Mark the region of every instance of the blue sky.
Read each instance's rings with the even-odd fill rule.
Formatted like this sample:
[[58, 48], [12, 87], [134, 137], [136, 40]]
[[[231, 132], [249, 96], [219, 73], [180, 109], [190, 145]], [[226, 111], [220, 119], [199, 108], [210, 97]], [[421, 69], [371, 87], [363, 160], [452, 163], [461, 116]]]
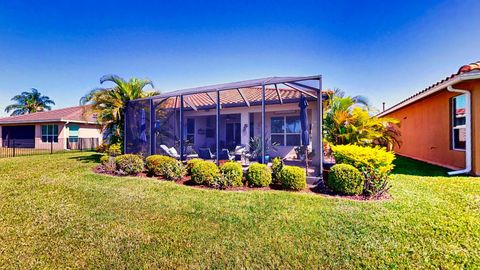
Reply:
[[125, 78], [133, 76], [152, 79], [159, 91], [168, 91], [188, 87], [276, 75], [304, 75], [323, 74], [325, 88], [341, 88], [349, 94], [367, 96], [376, 107], [380, 108], [383, 101], [391, 105], [456, 71], [461, 65], [480, 60], [480, 1], [471, 0], [455, 1], [268, 1], [184, 1], [180, 3], [153, 1], [57, 1], [36, 1], [28, 2], [0, 0], [0, 116], [5, 116], [4, 109], [13, 95], [33, 87], [57, 101], [57, 108], [77, 105], [81, 96], [99, 85], [99, 78], [106, 74], [117, 74]]

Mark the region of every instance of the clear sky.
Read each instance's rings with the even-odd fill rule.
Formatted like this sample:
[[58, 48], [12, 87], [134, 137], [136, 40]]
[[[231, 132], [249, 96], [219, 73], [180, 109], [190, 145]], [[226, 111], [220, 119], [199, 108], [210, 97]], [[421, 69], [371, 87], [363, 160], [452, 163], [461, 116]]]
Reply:
[[323, 74], [325, 88], [341, 88], [351, 95], [365, 95], [379, 109], [383, 100], [388, 107], [421, 89], [456, 71], [461, 65], [480, 60], [480, 1], [473, 0], [449, 1], [261, 1], [133, 1], [129, 2], [115, 1], [18, 1], [0, 0], [0, 116], [5, 116], [4, 109], [13, 95], [34, 87], [57, 102], [56, 108], [77, 105], [81, 96], [99, 85], [99, 78], [106, 74], [116, 74], [126, 78], [133, 76], [152, 79], [158, 90], [166, 91], [209, 84], [270, 76]]

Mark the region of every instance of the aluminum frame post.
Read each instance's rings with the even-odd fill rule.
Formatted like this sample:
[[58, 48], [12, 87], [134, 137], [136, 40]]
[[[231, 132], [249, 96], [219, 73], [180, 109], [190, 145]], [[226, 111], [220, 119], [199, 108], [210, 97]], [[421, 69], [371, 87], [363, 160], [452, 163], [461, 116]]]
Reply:
[[266, 129], [265, 124], [265, 112], [266, 108], [265, 99], [265, 85], [266, 84], [262, 83], [262, 134], [261, 138], [262, 138], [261, 144], [262, 152], [262, 157], [261, 159], [263, 164], [265, 164], [265, 141], [265, 133]]
[[150, 109], [150, 155], [154, 155], [156, 146], [155, 145], [155, 135], [154, 131], [155, 127], [155, 108], [153, 99], [150, 99], [150, 105], [149, 103]]
[[184, 159], [184, 134], [183, 130], [184, 120], [184, 99], [183, 95], [180, 95], [180, 99], [179, 120], [180, 128], [179, 126], [180, 134], [180, 160], [183, 161]]
[[318, 125], [317, 130], [319, 135], [320, 151], [319, 156], [320, 154], [319, 169], [319, 176], [323, 181], [323, 169], [324, 155], [323, 134], [323, 105], [322, 84], [322, 80], [323, 79], [319, 78], [319, 88], [317, 91], [317, 106], [318, 110], [317, 119]]
[[219, 143], [220, 141], [220, 137], [219, 139], [220, 133], [220, 91], [217, 90], [217, 95], [216, 114], [216, 162], [217, 166], [219, 165], [219, 161], [220, 147]]

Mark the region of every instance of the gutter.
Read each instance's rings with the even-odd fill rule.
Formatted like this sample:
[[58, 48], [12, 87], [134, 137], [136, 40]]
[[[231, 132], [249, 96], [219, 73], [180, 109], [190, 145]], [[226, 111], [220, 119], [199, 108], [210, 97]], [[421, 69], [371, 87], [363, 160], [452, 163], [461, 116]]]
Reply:
[[448, 172], [448, 175], [452, 175], [467, 174], [471, 172], [472, 168], [472, 125], [471, 121], [472, 117], [471, 108], [471, 93], [469, 90], [453, 88], [451, 84], [447, 88], [448, 92], [453, 92], [460, 93], [465, 95], [465, 102], [466, 100], [465, 108], [466, 124], [465, 122], [466, 130], [466, 147], [465, 156], [466, 164], [465, 169]]

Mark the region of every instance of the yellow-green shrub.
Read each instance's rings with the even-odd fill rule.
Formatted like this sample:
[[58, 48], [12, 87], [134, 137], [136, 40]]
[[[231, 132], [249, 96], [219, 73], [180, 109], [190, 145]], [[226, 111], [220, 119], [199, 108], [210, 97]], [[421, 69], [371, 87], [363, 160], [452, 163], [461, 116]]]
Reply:
[[146, 167], [148, 172], [153, 175], [160, 176], [168, 180], [175, 180], [179, 179], [183, 177], [185, 172], [184, 167], [181, 163], [175, 159], [171, 157], [160, 155], [153, 155], [146, 158]]
[[347, 164], [337, 164], [332, 166], [329, 172], [328, 176], [328, 180], [326, 183], [328, 187], [337, 193], [348, 195], [358, 195], [362, 193], [364, 183], [362, 175], [360, 171], [356, 168], [351, 165]]
[[241, 165], [239, 163], [235, 162], [227, 162], [220, 166], [220, 171], [225, 182], [226, 187], [227, 186], [243, 186], [243, 181], [242, 183], [243, 175], [243, 169]]
[[193, 166], [191, 170], [191, 180], [197, 184], [203, 184], [211, 186], [215, 184], [218, 180], [219, 176], [219, 171], [217, 166], [215, 163], [201, 160], [203, 161], [199, 162], [196, 162]]
[[194, 158], [190, 160], [187, 163], [186, 171], [188, 175], [191, 175], [191, 170], [195, 164], [199, 162], [203, 162], [205, 160], [198, 158]]
[[285, 189], [296, 190], [301, 190], [306, 188], [306, 174], [305, 170], [299, 167], [293, 166], [283, 166], [283, 167], [279, 175], [279, 178], [282, 184], [282, 185]]
[[270, 170], [267, 165], [258, 163], [255, 163], [250, 165], [246, 176], [246, 179], [250, 186], [264, 187], [270, 185], [272, 180], [272, 175]]
[[278, 185], [282, 184], [280, 180], [280, 173], [283, 168], [284, 165], [282, 159], [279, 157], [277, 157], [272, 160], [272, 167], [271, 165], [272, 173], [272, 182], [277, 185]]
[[378, 170], [381, 174], [388, 173], [393, 169], [394, 165], [392, 164], [395, 158], [394, 154], [392, 152], [388, 152], [385, 148], [378, 147], [366, 147], [354, 145], [338, 145], [336, 146], [332, 146], [333, 155], [337, 164], [349, 164], [353, 166], [362, 171], [364, 169], [374, 169]]
[[137, 155], [129, 154], [125, 154], [123, 155], [117, 156], [115, 159], [116, 168], [116, 172], [119, 174], [124, 175], [135, 175], [143, 171], [144, 164], [143, 161], [142, 157], [141, 157]]

